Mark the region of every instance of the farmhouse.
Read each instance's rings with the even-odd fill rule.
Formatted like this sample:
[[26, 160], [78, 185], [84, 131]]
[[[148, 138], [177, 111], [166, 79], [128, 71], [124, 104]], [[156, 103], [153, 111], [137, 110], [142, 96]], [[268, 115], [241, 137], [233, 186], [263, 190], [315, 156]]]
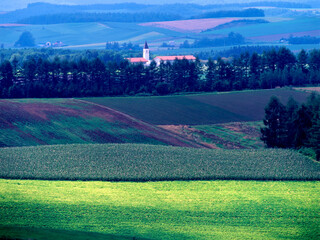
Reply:
[[[166, 63], [169, 62], [171, 63], [175, 61], [176, 60], [181, 60], [185, 59], [191, 61], [195, 61], [196, 59], [197, 58], [192, 55], [184, 55], [180, 56], [158, 56], [153, 59], [153, 61], [155, 61], [157, 65], [158, 67], [162, 61]], [[133, 64], [138, 64], [142, 63], [146, 66], [150, 64], [151, 63], [150, 56], [150, 50], [147, 43], [146, 41], [143, 50], [143, 57], [133, 58], [127, 58], [128, 61]]]

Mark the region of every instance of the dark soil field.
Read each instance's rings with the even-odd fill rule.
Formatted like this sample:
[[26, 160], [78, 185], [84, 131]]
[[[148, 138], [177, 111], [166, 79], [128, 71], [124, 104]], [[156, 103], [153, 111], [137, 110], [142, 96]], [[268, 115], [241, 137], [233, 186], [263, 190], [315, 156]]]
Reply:
[[191, 147], [202, 147], [195, 143], [162, 129], [133, 118], [127, 115], [108, 108], [79, 100], [67, 99], [51, 99], [49, 100], [41, 99], [27, 100], [0, 100], [0, 145], [2, 147], [62, 144], [79, 143], [143, 143]]
[[301, 103], [305, 101], [310, 93], [303, 92], [287, 89], [275, 89], [273, 90], [245, 91], [239, 92], [208, 94], [174, 96], [156, 97], [141, 97], [101, 98], [86, 98], [85, 100], [103, 105], [117, 110], [149, 123], [159, 125], [201, 125], [233, 122], [256, 121], [261, 121], [264, 116], [264, 109], [272, 96], [276, 96], [285, 104], [291, 95], [297, 101]]

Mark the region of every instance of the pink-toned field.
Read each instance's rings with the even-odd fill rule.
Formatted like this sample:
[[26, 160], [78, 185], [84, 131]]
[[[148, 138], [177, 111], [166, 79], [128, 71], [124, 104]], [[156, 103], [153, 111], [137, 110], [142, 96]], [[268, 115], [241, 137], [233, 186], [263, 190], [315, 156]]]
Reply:
[[254, 37], [250, 37], [251, 40], [258, 41], [277, 41], [281, 39], [282, 38], [288, 38], [291, 36], [296, 37], [309, 36], [307, 35], [314, 37], [320, 36], [320, 30], [315, 30], [311, 31], [297, 32], [280, 34], [266, 35]]
[[320, 86], [318, 87], [308, 87], [298, 88], [294, 88], [294, 89], [302, 91], [311, 92], [316, 92], [320, 93]]
[[239, 18], [220, 18], [216, 19], [200, 19], [186, 20], [174, 21], [156, 22], [142, 23], [141, 26], [149, 26], [163, 28], [176, 31], [183, 32], [196, 32], [196, 33], [209, 29], [213, 28], [219, 25], [227, 23], [235, 20], [239, 20]]
[[5, 24], [0, 24], [0, 27], [13, 27], [22, 26], [26, 26], [29, 24], [23, 24], [9, 23], [3, 23]]

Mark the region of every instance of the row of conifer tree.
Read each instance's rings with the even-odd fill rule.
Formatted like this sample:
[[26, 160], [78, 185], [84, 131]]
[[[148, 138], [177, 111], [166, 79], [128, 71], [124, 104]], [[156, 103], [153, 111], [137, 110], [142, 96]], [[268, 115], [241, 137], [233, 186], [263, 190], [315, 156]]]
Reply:
[[50, 61], [45, 58], [30, 58], [18, 65], [14, 58], [12, 61], [4, 60], [0, 65], [0, 98], [48, 97], [72, 97], [95, 96], [132, 95], [138, 94], [143, 95], [162, 95], [180, 92], [219, 91], [227, 91], [249, 89], [264, 89], [287, 86], [301, 86], [320, 83], [320, 50], [313, 50], [309, 52], [302, 50], [298, 55], [294, 55], [291, 51], [285, 48], [281, 48], [277, 50], [273, 49], [260, 54], [254, 53], [242, 54], [232, 60], [221, 59], [213, 60], [203, 63], [199, 59], [193, 62], [186, 60], [177, 60], [172, 63], [161, 63], [158, 67], [154, 61], [147, 67], [140, 64], [134, 65], [125, 60], [119, 61], [102, 61], [99, 57], [92, 60], [83, 58], [78, 61], [61, 60], [57, 57]]
[[265, 127], [261, 128], [262, 139], [268, 147], [302, 149], [313, 149], [316, 155], [316, 159], [320, 162], [320, 95], [312, 94], [309, 98], [307, 102], [299, 106], [299, 104], [291, 97], [286, 105], [283, 105], [277, 97], [272, 97], [265, 109], [265, 114], [264, 123]]

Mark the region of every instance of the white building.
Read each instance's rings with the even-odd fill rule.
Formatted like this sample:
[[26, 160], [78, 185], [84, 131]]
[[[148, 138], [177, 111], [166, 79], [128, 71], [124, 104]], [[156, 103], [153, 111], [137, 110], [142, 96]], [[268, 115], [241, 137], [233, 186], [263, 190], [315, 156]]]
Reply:
[[[161, 62], [167, 63], [168, 62], [172, 63], [176, 60], [181, 60], [185, 59], [191, 61], [195, 61], [196, 59], [197, 58], [192, 55], [183, 55], [179, 56], [158, 56], [153, 59], [153, 61], [155, 61], [157, 65], [158, 66], [159, 66]], [[141, 63], [147, 66], [150, 65], [151, 62], [150, 57], [150, 50], [147, 43], [146, 41], [143, 50], [143, 57], [133, 58], [127, 58], [128, 61], [133, 64], [139, 64]]]

